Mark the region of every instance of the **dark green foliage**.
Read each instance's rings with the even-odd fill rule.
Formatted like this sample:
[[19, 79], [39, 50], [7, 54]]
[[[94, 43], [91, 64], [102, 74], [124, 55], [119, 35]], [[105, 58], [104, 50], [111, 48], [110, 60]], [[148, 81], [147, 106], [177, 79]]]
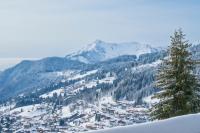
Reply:
[[65, 124], [65, 121], [62, 119], [59, 120], [59, 125], [62, 126], [66, 125]]
[[156, 80], [156, 87], [160, 89], [162, 91], [154, 96], [159, 99], [161, 101], [152, 108], [152, 112], [151, 114], [153, 119], [163, 119], [186, 114], [193, 113], [200, 111], [200, 87], [198, 83], [197, 79], [194, 74], [193, 71], [195, 67], [195, 61], [191, 59], [191, 54], [189, 51], [190, 46], [192, 46], [187, 42], [189, 41], [185, 41], [185, 36], [181, 30], [175, 31], [174, 35], [171, 39], [171, 45], [168, 50], [169, 56], [167, 59], [163, 60], [163, 62], [158, 71], [157, 77]]

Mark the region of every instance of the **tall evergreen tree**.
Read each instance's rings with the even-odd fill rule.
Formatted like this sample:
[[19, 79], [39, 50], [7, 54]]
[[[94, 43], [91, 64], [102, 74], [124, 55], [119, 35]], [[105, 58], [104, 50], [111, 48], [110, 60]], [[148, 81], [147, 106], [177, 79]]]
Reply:
[[195, 67], [195, 63], [196, 62], [191, 59], [191, 54], [189, 51], [191, 44], [188, 43], [188, 41], [185, 41], [185, 36], [182, 31], [180, 28], [178, 31], [175, 31], [174, 36], [171, 36], [171, 46], [169, 46], [168, 52], [169, 56], [165, 59], [163, 61], [158, 71], [158, 73], [156, 77], [156, 86], [161, 90], [157, 95], [156, 93], [155, 98], [157, 98], [161, 101], [153, 106], [151, 114], [153, 119], [163, 119], [186, 114], [193, 113], [200, 111], [200, 87], [198, 83], [197, 77], [194, 75], [193, 71]]

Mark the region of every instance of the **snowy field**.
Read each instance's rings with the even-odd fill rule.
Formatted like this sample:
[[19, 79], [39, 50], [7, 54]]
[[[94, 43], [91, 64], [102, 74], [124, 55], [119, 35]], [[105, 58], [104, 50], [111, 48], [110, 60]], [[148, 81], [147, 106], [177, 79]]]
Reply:
[[131, 126], [112, 128], [114, 129], [109, 129], [97, 131], [89, 132], [87, 133], [200, 133], [200, 113], [198, 114], [194, 114], [182, 116], [177, 117], [165, 120], [141, 124]]

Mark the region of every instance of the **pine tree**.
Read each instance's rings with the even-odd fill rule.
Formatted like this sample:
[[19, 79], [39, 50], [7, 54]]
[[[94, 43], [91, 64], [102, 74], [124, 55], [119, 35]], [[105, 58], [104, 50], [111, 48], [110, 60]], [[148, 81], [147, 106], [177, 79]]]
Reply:
[[153, 119], [163, 119], [172, 117], [186, 114], [193, 113], [200, 111], [200, 87], [198, 83], [197, 77], [194, 75], [193, 71], [195, 67], [195, 63], [196, 62], [191, 59], [191, 54], [189, 51], [191, 44], [188, 43], [188, 41], [185, 41], [185, 36], [182, 31], [180, 28], [178, 31], [175, 31], [174, 36], [171, 37], [171, 45], [168, 50], [168, 52], [169, 56], [165, 59], [164, 58], [163, 62], [160, 67], [156, 76], [156, 87], [160, 89], [161, 91], [155, 95], [155, 98], [157, 98], [161, 101], [153, 106], [151, 114]]

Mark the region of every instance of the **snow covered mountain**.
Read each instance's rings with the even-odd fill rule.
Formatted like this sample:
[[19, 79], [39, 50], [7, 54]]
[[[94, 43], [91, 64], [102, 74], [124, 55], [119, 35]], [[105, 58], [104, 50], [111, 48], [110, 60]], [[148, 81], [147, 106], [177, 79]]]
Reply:
[[124, 55], [136, 55], [137, 57], [143, 54], [156, 52], [160, 51], [160, 49], [151, 47], [150, 45], [137, 43], [138, 42], [124, 43], [108, 43], [100, 40], [96, 40], [96, 41], [91, 44], [90, 44], [81, 50], [72, 54], [66, 56], [66, 58], [72, 59], [73, 60], [77, 60], [81, 62], [88, 63], [94, 63], [107, 60], [113, 58]]
[[30, 92], [36, 90], [34, 89], [43, 88], [52, 83], [56, 83], [56, 80], [58, 80], [60, 76], [59, 72], [67, 70], [74, 70], [72, 71], [80, 70], [87, 66], [83, 63], [79, 62], [60, 57], [48, 57], [50, 58], [46, 58], [39, 60], [33, 61], [25, 60], [15, 66], [4, 71], [0, 73], [0, 101], [17, 95], [24, 92]]
[[[66, 56], [67, 57], [51, 57], [39, 60], [33, 61], [23, 61], [15, 66], [2, 72], [0, 75], [0, 97], [1, 95], [0, 101], [17, 95], [24, 92], [24, 91], [29, 92], [39, 88], [44, 88], [49, 85], [54, 83], [63, 76], [58, 76], [57, 72], [61, 73], [64, 71], [80, 71], [92, 69], [100, 69], [97, 67], [104, 65], [110, 64], [105, 61], [112, 60], [114, 65], [116, 61], [120, 59], [121, 62], [135, 60], [141, 60], [143, 55], [153, 53], [159, 53], [160, 49], [153, 48], [149, 45], [145, 45], [137, 43], [124, 43], [120, 44], [114, 43], [108, 43], [98, 40], [93, 43], [87, 46], [87, 47], [80, 51]], [[129, 56], [123, 57], [128, 54], [131, 58], [126, 58]], [[117, 59], [115, 61], [112, 59]]]
[[[124, 45], [120, 44], [109, 44], [98, 41], [95, 44], [83, 50], [65, 57], [50, 57], [35, 61], [24, 61], [11, 68], [0, 73], [0, 101], [5, 104], [0, 104], [0, 123], [6, 127], [10, 119], [15, 122], [10, 124], [11, 133], [15, 131], [27, 132], [38, 132], [41, 130], [48, 132], [60, 132], [64, 131], [71, 132], [80, 132], [98, 129], [104, 129], [119, 126], [124, 126], [139, 123], [143, 123], [149, 121], [148, 109], [154, 101], [151, 100], [152, 95], [158, 91], [154, 85], [155, 73], [162, 59], [166, 57], [167, 55], [165, 50], [151, 48], [150, 46], [138, 45], [130, 44], [134, 52], [128, 49], [129, 44]], [[200, 59], [200, 45], [195, 45], [191, 50], [195, 59]], [[199, 69], [195, 72], [200, 75]], [[124, 49], [125, 52], [119, 51]], [[99, 52], [101, 48], [103, 52]], [[84, 60], [78, 60], [83, 58], [84, 56]]]

